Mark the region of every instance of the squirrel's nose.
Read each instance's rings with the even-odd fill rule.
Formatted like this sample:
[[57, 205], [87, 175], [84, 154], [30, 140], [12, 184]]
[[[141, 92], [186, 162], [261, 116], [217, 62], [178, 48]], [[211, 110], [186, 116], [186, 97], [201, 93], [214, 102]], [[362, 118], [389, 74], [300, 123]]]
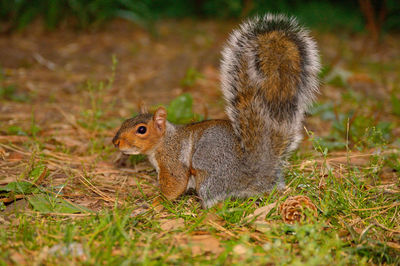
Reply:
[[118, 148], [119, 148], [120, 140], [118, 139], [113, 139], [113, 141], [112, 141], [115, 147]]

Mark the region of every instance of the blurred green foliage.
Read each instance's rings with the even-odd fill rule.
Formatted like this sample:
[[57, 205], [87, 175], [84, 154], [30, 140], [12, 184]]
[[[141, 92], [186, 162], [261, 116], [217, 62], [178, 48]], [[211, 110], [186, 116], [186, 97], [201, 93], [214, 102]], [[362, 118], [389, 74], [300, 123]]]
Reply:
[[200, 121], [204, 118], [198, 114], [193, 113], [193, 99], [191, 95], [187, 93], [185, 93], [176, 98], [170, 102], [167, 109], [168, 117], [167, 116], [168, 121], [169, 121], [176, 124], [186, 124], [192, 122]]
[[392, 131], [394, 124], [388, 121], [380, 120], [375, 117], [361, 114], [357, 114], [356, 110], [349, 110], [348, 112], [340, 113], [336, 111], [333, 103], [326, 103], [324, 104], [315, 104], [310, 113], [313, 115], [319, 115], [323, 121], [329, 121], [332, 125], [330, 134], [321, 138], [315, 138], [321, 145], [331, 150], [336, 150], [345, 149], [347, 145], [361, 149], [381, 146], [392, 141]]
[[[364, 27], [364, 20], [357, 1], [333, 0], [282, 0], [278, 1], [266, 0], [195, 0], [191, 1], [185, 0], [1, 0], [0, 5], [0, 20], [8, 22], [0, 30], [11, 30], [23, 28], [36, 18], [41, 17], [44, 21], [47, 28], [54, 29], [63, 21], [71, 22], [79, 28], [85, 28], [89, 26], [98, 24], [113, 18], [121, 18], [126, 19], [146, 28], [151, 29], [153, 22], [161, 18], [181, 18], [186, 17], [205, 18], [240, 18], [251, 15], [269, 12], [276, 13], [284, 13], [297, 16], [301, 21], [309, 26], [325, 29], [344, 28], [360, 32]], [[387, 30], [400, 29], [400, 7], [397, 0], [386, 0], [387, 15], [383, 28]], [[372, 6], [379, 10], [380, 1], [372, 0]]]
[[398, 116], [400, 116], [400, 98], [396, 97], [396, 95], [394, 94], [392, 94], [391, 99], [391, 101], [393, 113], [394, 114]]
[[18, 89], [13, 85], [4, 86], [0, 85], [0, 100], [4, 99], [18, 102], [28, 102], [30, 99], [29, 95], [25, 93], [18, 91]]
[[135, 0], [117, 0], [113, 1], [109, 0], [9, 0], [5, 1], [0, 1], [0, 19], [10, 22], [12, 28], [17, 29], [22, 29], [37, 17], [42, 17], [47, 28], [54, 29], [62, 21], [70, 19], [79, 27], [84, 28], [91, 24], [105, 21], [112, 18], [123, 18], [145, 26], [151, 21], [152, 15], [150, 11], [150, 0], [139, 1]]
[[189, 68], [186, 73], [184, 77], [181, 81], [181, 85], [184, 87], [192, 87], [198, 79], [203, 78], [203, 76], [200, 72], [193, 68]]

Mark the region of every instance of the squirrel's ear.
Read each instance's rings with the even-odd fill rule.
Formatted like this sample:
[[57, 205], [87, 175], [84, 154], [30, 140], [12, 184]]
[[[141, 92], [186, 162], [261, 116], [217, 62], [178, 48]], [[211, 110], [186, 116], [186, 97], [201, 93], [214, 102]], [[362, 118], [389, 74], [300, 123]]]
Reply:
[[165, 108], [163, 107], [159, 107], [154, 114], [153, 119], [155, 126], [157, 131], [160, 135], [164, 133], [166, 125], [167, 112]]

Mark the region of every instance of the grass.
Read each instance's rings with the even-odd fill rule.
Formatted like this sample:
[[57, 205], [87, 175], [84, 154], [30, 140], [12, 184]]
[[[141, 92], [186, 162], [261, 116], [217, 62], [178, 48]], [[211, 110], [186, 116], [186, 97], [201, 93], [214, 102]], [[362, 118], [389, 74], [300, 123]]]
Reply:
[[[398, 238], [398, 213], [400, 206], [397, 194], [385, 193], [385, 186], [374, 179], [376, 163], [372, 161], [365, 169], [348, 165], [341, 169], [341, 173], [331, 169], [327, 174], [321, 175], [321, 166], [316, 161], [308, 171], [301, 170], [295, 166], [288, 173], [289, 187], [283, 195], [276, 193], [260, 199], [236, 200], [226, 201], [222, 206], [207, 210], [202, 210], [198, 202], [191, 196], [186, 196], [174, 203], [165, 203], [165, 210], [160, 212], [148, 207], [152, 196], [143, 198], [142, 196], [125, 199], [123, 203], [92, 213], [77, 214], [59, 213], [48, 214], [22, 209], [9, 216], [1, 226], [7, 228], [0, 233], [0, 254], [4, 262], [16, 260], [19, 255], [27, 263], [27, 254], [35, 254], [35, 263], [56, 264], [68, 264], [72, 261], [93, 264], [105, 263], [110, 264], [139, 263], [148, 264], [171, 263], [207, 263], [212, 259], [216, 264], [235, 263], [253, 263], [260, 264], [269, 263], [290, 264], [305, 263], [309, 265], [333, 264], [360, 264], [381, 263], [394, 264], [399, 263]], [[269, 216], [261, 229], [246, 221], [245, 217], [252, 213], [258, 207], [282, 200], [289, 195], [301, 194], [309, 196], [317, 206], [319, 211], [318, 218], [308, 223], [292, 225], [285, 224], [274, 210]], [[193, 238], [199, 235], [217, 241], [216, 250], [209, 250], [199, 244], [207, 244]], [[167, 222], [173, 223], [163, 231], [163, 226]], [[308, 157], [296, 162], [313, 159]], [[212, 213], [215, 217], [207, 218]], [[375, 183], [372, 187], [369, 182]]]
[[[49, 87], [37, 88], [35, 98], [24, 87], [19, 75], [12, 76], [11, 66], [0, 84], [0, 108], [7, 108], [9, 113], [0, 113], [0, 182], [9, 184], [0, 186], [0, 265], [19, 264], [51, 265], [92, 264], [197, 264], [224, 264], [365, 265], [400, 265], [400, 204], [399, 107], [396, 68], [389, 67], [384, 73], [391, 89], [383, 99], [356, 89], [355, 83], [335, 70], [339, 66], [327, 67], [323, 77], [322, 94], [307, 120], [304, 142], [290, 159], [290, 164], [285, 174], [287, 187], [283, 192], [274, 191], [265, 196], [239, 200], [231, 199], [209, 210], [201, 209], [197, 195], [185, 195], [173, 202], [163, 202], [163, 208], [151, 208], [152, 201], [159, 193], [156, 183], [156, 172], [143, 157], [121, 158], [109, 142], [124, 117], [132, 115], [136, 109], [131, 98], [115, 97], [126, 89], [131, 93], [137, 93], [139, 84], [125, 85], [118, 81], [119, 70], [130, 69], [121, 59], [119, 65], [114, 58], [101, 77], [75, 84], [73, 95], [58, 91], [50, 103], [41, 92]], [[183, 123], [204, 118], [198, 114], [199, 99], [209, 97], [208, 91], [219, 86], [208, 68], [192, 66], [177, 79], [176, 86], [183, 86], [183, 93], [168, 103], [169, 119]], [[297, 224], [285, 224], [278, 208], [289, 196], [307, 195], [317, 207], [317, 216]], [[356, 75], [360, 70], [349, 67], [356, 64], [357, 57], [343, 58], [342, 67]], [[256, 210], [276, 203], [263, 219], [252, 216]], [[356, 81], [364, 84], [363, 90], [373, 83], [380, 88], [382, 81], [374, 78], [360, 79]], [[377, 65], [361, 64], [362, 72], [374, 77]], [[157, 100], [164, 91], [160, 88], [153, 96]], [[30, 100], [22, 101], [15, 95], [25, 95]], [[158, 55], [144, 58], [150, 64]], [[331, 60], [326, 56], [323, 64], [330, 66]], [[35, 74], [35, 66], [31, 66], [30, 73]], [[65, 76], [65, 70], [61, 70], [62, 82]], [[373, 60], [366, 55], [364, 61]]]

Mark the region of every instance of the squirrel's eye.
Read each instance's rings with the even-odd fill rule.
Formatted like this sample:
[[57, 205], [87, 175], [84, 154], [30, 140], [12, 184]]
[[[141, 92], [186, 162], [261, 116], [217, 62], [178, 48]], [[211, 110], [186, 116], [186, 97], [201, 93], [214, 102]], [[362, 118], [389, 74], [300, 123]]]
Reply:
[[137, 129], [137, 133], [141, 134], [145, 134], [147, 130], [145, 126], [141, 126]]

